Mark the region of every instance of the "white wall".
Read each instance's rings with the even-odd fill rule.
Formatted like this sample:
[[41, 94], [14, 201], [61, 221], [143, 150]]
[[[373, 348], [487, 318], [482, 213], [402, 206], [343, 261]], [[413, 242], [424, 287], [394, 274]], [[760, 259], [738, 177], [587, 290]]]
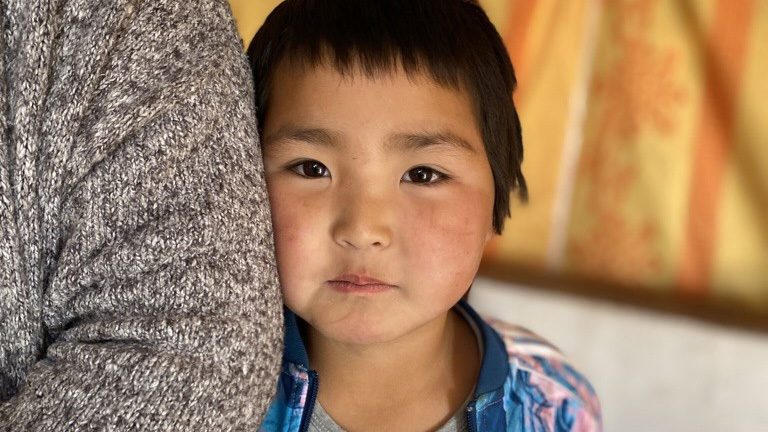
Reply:
[[545, 337], [568, 355], [576, 367], [589, 377], [602, 402], [605, 430], [609, 432], [647, 432], [651, 431], [706, 432], [768, 432], [768, 335], [728, 329], [682, 317], [650, 312], [641, 309], [478, 278], [471, 292], [470, 302], [481, 314], [492, 315], [523, 326]]

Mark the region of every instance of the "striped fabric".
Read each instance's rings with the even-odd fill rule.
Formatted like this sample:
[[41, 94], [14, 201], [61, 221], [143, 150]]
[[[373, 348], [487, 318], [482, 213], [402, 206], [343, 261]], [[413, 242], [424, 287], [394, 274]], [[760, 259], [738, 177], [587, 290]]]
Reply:
[[602, 412], [600, 403], [595, 391], [586, 378], [575, 369], [557, 348], [541, 337], [521, 327], [497, 319], [485, 317], [486, 322], [498, 332], [505, 344], [510, 361], [511, 377], [519, 376], [524, 378], [516, 380], [517, 391], [507, 391], [506, 394], [536, 394], [541, 396], [541, 401], [535, 410], [536, 416], [526, 416], [526, 423], [540, 423], [542, 427], [531, 427], [521, 430], [557, 430], [595, 432], [602, 430]]
[[[485, 0], [481, 2], [505, 38], [521, 84], [515, 96], [522, 117], [526, 152], [524, 171], [530, 184], [531, 202], [526, 206], [515, 203], [504, 234], [487, 249], [485, 268], [524, 270], [566, 278], [595, 280], [611, 285], [639, 288], [632, 293], [670, 291], [740, 306], [753, 312], [768, 313], [768, 121], [768, 104], [764, 103], [768, 83], [768, 2], [753, 0], [690, 0], [671, 2], [656, 0]], [[244, 40], [248, 42], [277, 0], [230, 0]]]
[[656, 0], [622, 1], [579, 0], [571, 2], [529, 0], [487, 1], [498, 4], [499, 22], [519, 74], [520, 90], [516, 96], [523, 122], [526, 159], [524, 170], [530, 182], [532, 201], [528, 207], [515, 207], [504, 235], [489, 248], [486, 258], [490, 266], [522, 268], [654, 291], [670, 291], [768, 313], [768, 146], [768, 105], [762, 103], [768, 91], [768, 2], [715, 0], [668, 2]]

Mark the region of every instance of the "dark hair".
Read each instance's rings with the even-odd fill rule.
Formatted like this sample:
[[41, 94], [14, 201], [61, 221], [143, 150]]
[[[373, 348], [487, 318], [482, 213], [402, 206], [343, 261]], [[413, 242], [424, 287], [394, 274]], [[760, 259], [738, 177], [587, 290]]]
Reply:
[[476, 1], [466, 0], [287, 0], [276, 7], [256, 34], [247, 51], [256, 84], [256, 103], [259, 122], [263, 124], [269, 102], [272, 74], [281, 62], [287, 60], [314, 66], [326, 61], [342, 74], [348, 74], [358, 68], [370, 76], [393, 71], [401, 66], [409, 76], [425, 72], [441, 86], [466, 90], [474, 102], [474, 109], [494, 178], [495, 192], [493, 225], [496, 232], [501, 233], [505, 218], [510, 215], [510, 192], [516, 189], [523, 200], [527, 200], [527, 187], [521, 168], [523, 153], [520, 121], [512, 98], [516, 83], [513, 67], [500, 35]]

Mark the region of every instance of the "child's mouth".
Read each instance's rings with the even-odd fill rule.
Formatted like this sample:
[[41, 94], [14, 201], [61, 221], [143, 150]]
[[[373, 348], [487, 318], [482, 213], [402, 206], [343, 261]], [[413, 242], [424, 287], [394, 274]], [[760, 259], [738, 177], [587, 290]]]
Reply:
[[395, 286], [373, 278], [364, 275], [350, 274], [345, 274], [336, 277], [332, 280], [327, 281], [330, 287], [335, 290], [344, 293], [352, 293], [371, 294], [383, 292], [395, 288]]

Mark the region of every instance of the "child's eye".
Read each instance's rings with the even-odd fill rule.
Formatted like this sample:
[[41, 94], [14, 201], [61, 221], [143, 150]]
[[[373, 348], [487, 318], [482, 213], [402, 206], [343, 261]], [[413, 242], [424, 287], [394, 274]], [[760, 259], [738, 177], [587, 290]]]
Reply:
[[321, 163], [317, 161], [313, 160], [305, 160], [290, 166], [290, 170], [304, 177], [310, 178], [314, 178], [329, 177], [329, 171], [327, 167]]
[[422, 166], [418, 166], [407, 171], [401, 179], [403, 181], [420, 184], [425, 184], [427, 185], [434, 184], [447, 179], [446, 175], [428, 167]]

